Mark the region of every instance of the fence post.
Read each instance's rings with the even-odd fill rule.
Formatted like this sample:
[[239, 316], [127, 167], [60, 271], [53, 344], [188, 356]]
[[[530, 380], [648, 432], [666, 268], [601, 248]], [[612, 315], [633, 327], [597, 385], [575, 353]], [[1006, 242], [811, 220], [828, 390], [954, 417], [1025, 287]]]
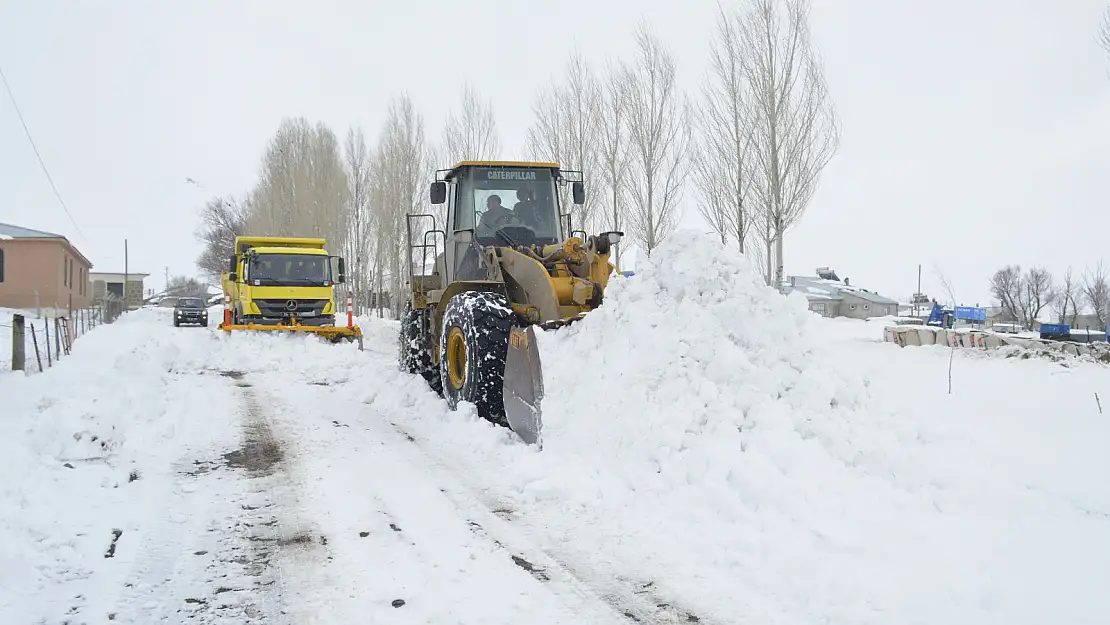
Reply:
[[14, 314], [12, 321], [12, 371], [21, 371], [25, 370], [25, 319], [23, 315], [18, 314]]
[[55, 316], [54, 321], [55, 354], [55, 359], [60, 360], [62, 355], [61, 326], [59, 319]]
[[37, 334], [33, 322], [30, 327], [35, 354], [39, 372], [41, 372], [44, 370], [42, 366], [41, 357], [39, 346], [37, 340]]
[[49, 319], [44, 319], [44, 333], [45, 331], [44, 345], [46, 353], [47, 353], [48, 367], [52, 367], [52, 358], [50, 342]]

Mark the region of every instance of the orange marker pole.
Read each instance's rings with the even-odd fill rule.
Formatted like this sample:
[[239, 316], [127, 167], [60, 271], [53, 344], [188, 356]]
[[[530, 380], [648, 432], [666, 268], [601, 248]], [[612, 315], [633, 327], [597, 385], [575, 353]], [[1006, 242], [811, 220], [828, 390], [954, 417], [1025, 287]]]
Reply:
[[347, 328], [353, 328], [353, 298], [352, 294], [348, 291], [347, 298]]

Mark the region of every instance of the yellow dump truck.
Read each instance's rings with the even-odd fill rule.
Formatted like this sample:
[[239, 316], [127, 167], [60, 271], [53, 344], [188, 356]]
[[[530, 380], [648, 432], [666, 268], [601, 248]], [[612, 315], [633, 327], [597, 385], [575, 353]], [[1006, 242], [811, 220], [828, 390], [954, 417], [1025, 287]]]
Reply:
[[325, 238], [314, 238], [254, 236], [236, 237], [234, 252], [229, 260], [228, 271], [221, 275], [227, 311], [219, 329], [228, 331], [245, 330], [304, 332], [315, 334], [334, 342], [341, 340], [357, 340], [362, 348], [361, 330], [353, 324], [348, 304], [340, 314], [345, 316], [343, 325], [336, 325], [336, 315], [341, 311], [335, 299], [334, 286], [345, 282], [344, 258], [328, 254]]

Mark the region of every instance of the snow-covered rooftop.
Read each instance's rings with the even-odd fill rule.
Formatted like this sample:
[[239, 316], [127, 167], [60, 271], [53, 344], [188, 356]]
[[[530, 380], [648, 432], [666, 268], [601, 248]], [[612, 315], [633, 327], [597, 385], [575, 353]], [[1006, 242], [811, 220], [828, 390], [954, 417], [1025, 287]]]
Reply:
[[66, 238], [62, 235], [28, 228], [5, 223], [0, 223], [0, 239], [27, 238]]

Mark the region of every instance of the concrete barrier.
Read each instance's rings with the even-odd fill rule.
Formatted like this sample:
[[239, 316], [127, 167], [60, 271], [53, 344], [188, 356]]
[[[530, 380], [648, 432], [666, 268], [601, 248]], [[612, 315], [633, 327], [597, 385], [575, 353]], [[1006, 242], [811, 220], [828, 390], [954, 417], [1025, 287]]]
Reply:
[[930, 326], [904, 326], [892, 325], [883, 327], [883, 341], [901, 346], [947, 346], [968, 349], [997, 349], [1003, 347], [1012, 346], [1024, 349], [1048, 351], [1073, 356], [1083, 356], [1096, 358], [1110, 363], [1110, 343], [1082, 343], [1066, 341], [1053, 341], [1030, 337], [1021, 337], [968, 328], [949, 329]]

